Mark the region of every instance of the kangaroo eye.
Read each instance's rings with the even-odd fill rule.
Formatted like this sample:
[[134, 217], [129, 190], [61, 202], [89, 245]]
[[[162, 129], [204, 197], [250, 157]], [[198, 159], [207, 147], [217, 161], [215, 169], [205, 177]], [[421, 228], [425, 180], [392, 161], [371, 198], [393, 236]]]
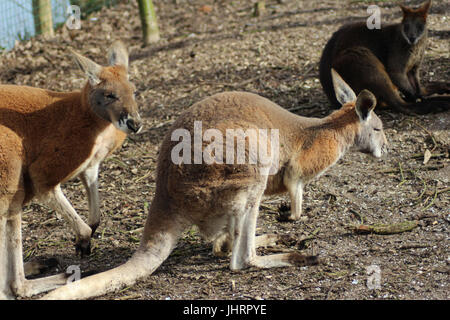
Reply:
[[373, 130], [378, 132], [382, 130], [379, 128], [373, 128]]
[[117, 100], [117, 96], [115, 94], [111, 93], [110, 93], [106, 95], [106, 98], [113, 100]]

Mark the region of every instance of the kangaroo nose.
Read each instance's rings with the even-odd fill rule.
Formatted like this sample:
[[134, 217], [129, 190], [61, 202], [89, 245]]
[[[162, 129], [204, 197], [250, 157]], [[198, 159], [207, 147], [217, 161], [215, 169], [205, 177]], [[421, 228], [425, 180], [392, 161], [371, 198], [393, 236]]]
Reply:
[[127, 127], [132, 131], [135, 133], [137, 133], [142, 129], [142, 125], [140, 121], [137, 121], [133, 119], [128, 119], [126, 123]]

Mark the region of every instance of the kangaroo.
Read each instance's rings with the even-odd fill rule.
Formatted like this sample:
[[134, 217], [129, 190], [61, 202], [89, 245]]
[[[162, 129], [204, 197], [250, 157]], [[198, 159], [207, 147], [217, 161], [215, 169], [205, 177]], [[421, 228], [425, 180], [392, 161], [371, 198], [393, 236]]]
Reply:
[[[0, 85], [0, 295], [0, 299], [15, 296], [27, 297], [42, 292], [47, 291], [65, 283], [65, 274], [34, 280], [25, 280], [22, 252], [21, 227], [21, 218], [22, 206], [34, 199], [46, 204], [66, 217], [77, 236], [77, 248], [88, 252], [91, 234], [99, 222], [100, 217], [97, 181], [99, 165], [102, 160], [120, 146], [128, 133], [140, 131], [141, 121], [134, 95], [135, 87], [129, 82], [127, 73], [128, 57], [125, 47], [121, 42], [115, 42], [108, 53], [110, 66], [103, 67], [73, 51], [76, 62], [89, 78], [82, 91], [62, 93], [26, 86]], [[80, 218], [60, 189], [61, 184], [77, 176], [81, 178], [87, 190], [90, 211], [89, 226]]]
[[[341, 109], [322, 119], [302, 117], [291, 113], [274, 103], [256, 94], [241, 92], [227, 92], [214, 95], [195, 104], [184, 112], [175, 122], [163, 140], [158, 157], [156, 191], [138, 249], [127, 262], [113, 269], [70, 283], [47, 294], [42, 299], [78, 299], [98, 296], [132, 284], [149, 275], [160, 266], [169, 255], [183, 231], [190, 225], [195, 224], [206, 239], [214, 240], [213, 250], [222, 249], [227, 242], [231, 250], [230, 269], [234, 271], [249, 267], [268, 268], [318, 264], [318, 256], [306, 256], [296, 252], [260, 256], [256, 255], [256, 247], [272, 244], [279, 238], [274, 234], [255, 236], [256, 224], [262, 195], [288, 191], [296, 202], [294, 215], [299, 215], [303, 185], [333, 165], [352, 145], [377, 157], [381, 157], [387, 143], [380, 120], [373, 111], [377, 100], [369, 91], [363, 90], [357, 98], [349, 86], [333, 71], [338, 99], [343, 105]], [[205, 131], [204, 140], [219, 142], [219, 137], [231, 129], [246, 130], [245, 140], [250, 141], [251, 129], [276, 129], [279, 135], [259, 136], [260, 146], [270, 146], [269, 161], [223, 164], [204, 156], [205, 161], [195, 161], [195, 149], [193, 165], [189, 159], [178, 164], [176, 160], [178, 129], [187, 130], [188, 134], [181, 135], [190, 147], [189, 134], [195, 138], [199, 120], [203, 128], [214, 131]], [[237, 155], [239, 146], [233, 142], [238, 135], [232, 135], [230, 141], [222, 141], [215, 145], [213, 159], [220, 159], [221, 151], [230, 142], [230, 154]], [[247, 158], [252, 154], [250, 142], [243, 147]], [[202, 147], [213, 152], [203, 141]], [[192, 155], [191, 149], [187, 148], [187, 157]], [[279, 168], [272, 171], [268, 168]]]
[[[370, 30], [365, 23], [356, 23], [345, 25], [335, 32], [325, 47], [322, 54], [319, 68], [321, 84], [334, 109], [340, 106], [335, 96], [330, 69], [334, 68], [357, 94], [364, 89], [370, 90], [376, 97], [380, 104], [389, 106], [401, 112], [410, 113], [414, 112], [421, 113], [450, 107], [450, 97], [442, 97], [424, 98], [436, 93], [441, 94], [450, 93], [450, 84], [436, 82], [423, 87], [420, 81], [420, 68], [427, 43], [427, 16], [431, 4], [430, 0], [415, 9], [400, 5], [403, 12], [403, 18], [401, 23], [393, 24], [376, 29]], [[422, 102], [415, 101], [422, 98]]]

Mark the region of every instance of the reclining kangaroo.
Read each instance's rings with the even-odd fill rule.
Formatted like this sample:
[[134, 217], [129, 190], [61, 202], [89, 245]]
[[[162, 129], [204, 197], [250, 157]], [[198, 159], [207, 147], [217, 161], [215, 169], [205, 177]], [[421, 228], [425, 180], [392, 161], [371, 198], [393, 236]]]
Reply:
[[[373, 112], [376, 102], [375, 97], [368, 91], [362, 91], [357, 99], [354, 93], [333, 70], [338, 100], [343, 104], [342, 108], [324, 119], [308, 118], [295, 115], [270, 101], [255, 94], [240, 92], [230, 92], [217, 94], [197, 103], [184, 112], [174, 124], [163, 140], [158, 158], [156, 192], [147, 219], [139, 247], [133, 256], [126, 263], [115, 268], [68, 284], [49, 293], [42, 299], [78, 299], [98, 296], [133, 284], [138, 280], [150, 275], [169, 255], [183, 231], [190, 225], [195, 224], [206, 238], [220, 243], [213, 244], [216, 252], [226, 248], [223, 244], [228, 242], [232, 252], [230, 266], [231, 270], [239, 270], [251, 266], [266, 268], [316, 264], [319, 260], [314, 256], [305, 256], [295, 252], [261, 256], [256, 255], [256, 247], [272, 244], [277, 240], [277, 235], [263, 235], [254, 237], [260, 202], [264, 194], [278, 193], [288, 190], [294, 205], [293, 216], [298, 217], [301, 211], [301, 199], [303, 185], [323, 172], [337, 161], [352, 145], [377, 157], [381, 156], [387, 144], [380, 119]], [[273, 147], [267, 162], [258, 160], [253, 164], [222, 164], [218, 160], [228, 143], [232, 143], [231, 154], [237, 155], [239, 146], [234, 144], [234, 139], [216, 143], [219, 136], [225, 136], [228, 129], [245, 130], [250, 142], [250, 129], [277, 129], [280, 135], [260, 136], [259, 145], [279, 145], [279, 150]], [[192, 154], [190, 136], [197, 140], [196, 129], [200, 124], [205, 131], [202, 144], [203, 152], [208, 149], [210, 157], [196, 158], [194, 149], [194, 164], [190, 158]], [[188, 143], [186, 160], [178, 164], [179, 149], [177, 139], [182, 136]], [[245, 143], [245, 153], [249, 159], [252, 152], [250, 144]], [[214, 141], [215, 148], [205, 147], [205, 141]], [[178, 136], [180, 128], [189, 134]], [[278, 171], [269, 171], [277, 167]]]
[[[99, 223], [100, 216], [97, 183], [99, 165], [102, 160], [120, 146], [128, 133], [140, 131], [141, 122], [134, 96], [135, 87], [129, 82], [127, 73], [128, 57], [123, 44], [115, 42], [109, 52], [110, 67], [103, 67], [74, 52], [75, 61], [88, 76], [89, 81], [81, 91], [61, 93], [31, 87], [10, 85], [0, 85], [0, 292], [0, 298], [15, 296], [29, 296], [52, 289], [65, 283], [67, 277], [63, 275], [33, 280], [25, 280], [22, 250], [21, 227], [21, 212], [24, 205], [34, 199], [47, 204], [66, 218], [76, 233], [77, 247], [84, 253], [88, 253], [91, 234]], [[80, 218], [62, 192], [60, 185], [66, 181], [79, 175], [87, 190], [90, 210], [89, 226]]]
[[[320, 80], [323, 88], [334, 109], [339, 107], [333, 88], [330, 69], [334, 68], [357, 94], [364, 89], [370, 90], [376, 97], [379, 104], [385, 104], [399, 111], [407, 113], [416, 112], [421, 113], [450, 108], [450, 96], [424, 98], [434, 94], [441, 94], [450, 93], [450, 84], [437, 82], [429, 84], [426, 88], [421, 85], [419, 73], [427, 43], [427, 16], [431, 4], [431, 0], [416, 9], [400, 6], [403, 12], [403, 18], [401, 23], [384, 26], [379, 29], [369, 29], [365, 23], [354, 23], [343, 26], [335, 32], [325, 47], [320, 62]], [[421, 102], [415, 101], [422, 98]]]

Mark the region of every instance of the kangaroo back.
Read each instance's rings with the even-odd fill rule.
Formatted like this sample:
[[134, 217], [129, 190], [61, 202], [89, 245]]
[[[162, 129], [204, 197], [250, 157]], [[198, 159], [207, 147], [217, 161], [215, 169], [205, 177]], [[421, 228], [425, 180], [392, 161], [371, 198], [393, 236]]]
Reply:
[[[308, 119], [291, 114], [289, 120], [282, 108], [257, 95], [241, 92], [227, 92], [208, 97], [185, 110], [166, 134], [161, 146], [158, 158], [155, 198], [152, 203], [139, 248], [129, 261], [116, 268], [81, 280], [55, 290], [42, 298], [47, 299], [87, 298], [111, 292], [149, 275], [167, 258], [184, 228], [189, 225], [195, 224], [204, 238], [214, 241], [213, 254], [226, 255], [231, 249], [230, 270], [238, 270], [253, 266], [261, 268], [313, 265], [318, 263], [317, 256], [305, 256], [296, 252], [262, 256], [256, 254], [256, 248], [276, 242], [278, 235], [255, 236], [257, 218], [262, 196], [268, 188], [280, 192], [289, 191], [292, 201], [300, 201], [293, 205], [293, 211], [300, 214], [303, 185], [329, 168], [352, 146], [379, 158], [385, 150], [386, 140], [381, 121], [373, 111], [377, 100], [368, 90], [362, 91], [358, 96], [333, 69], [333, 82], [339, 102], [343, 105], [341, 109], [322, 119]], [[212, 129], [212, 125], [226, 132], [227, 128], [237, 127], [242, 130], [258, 127], [275, 128], [280, 135], [278, 147], [273, 150], [275, 154], [279, 148], [279, 156], [271, 157], [271, 161], [283, 164], [273, 175], [279, 175], [281, 179], [273, 179], [268, 187], [269, 175], [266, 164], [259, 161], [240, 161], [234, 157], [232, 161], [199, 161], [193, 164], [190, 158], [175, 162], [173, 156], [180, 151], [174, 133], [179, 134], [182, 128], [182, 141], [190, 146], [184, 151], [188, 157], [193, 155], [192, 148], [196, 145], [188, 136], [206, 137], [196, 131], [195, 121], [201, 122], [203, 129]], [[225, 151], [228, 142], [220, 137], [221, 130], [216, 129], [214, 143], [220, 141], [214, 150], [216, 155]], [[250, 136], [249, 143], [237, 144], [231, 147], [235, 153], [242, 146], [243, 154], [251, 152]], [[207, 152], [208, 148], [201, 142], [200, 151]], [[285, 184], [285, 189], [275, 185]], [[235, 136], [230, 137], [235, 142]]]

